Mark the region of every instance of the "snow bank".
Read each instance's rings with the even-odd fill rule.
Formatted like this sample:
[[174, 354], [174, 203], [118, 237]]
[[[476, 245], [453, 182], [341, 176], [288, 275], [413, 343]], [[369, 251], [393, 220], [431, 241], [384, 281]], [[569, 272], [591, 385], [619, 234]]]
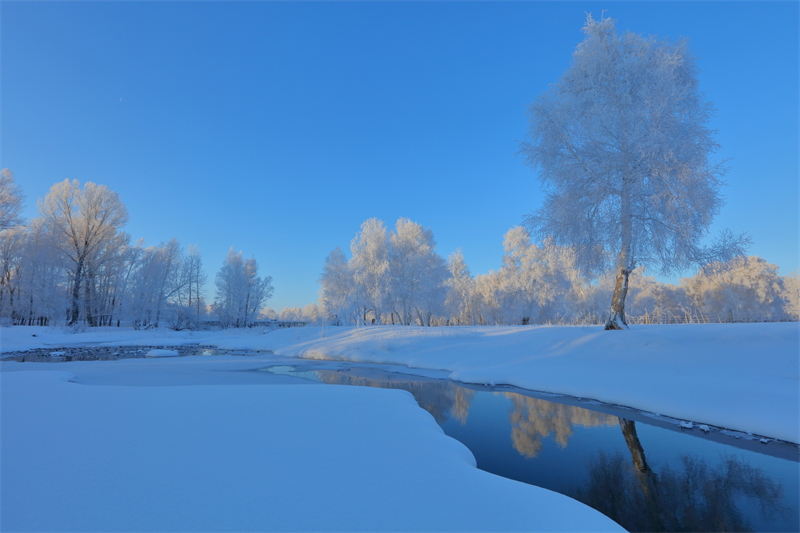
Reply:
[[773, 323], [769, 324], [727, 324], [664, 326], [636, 326], [625, 332], [604, 332], [601, 327], [474, 327], [426, 328], [417, 327], [301, 328], [278, 331], [262, 337], [255, 345], [282, 355], [408, 365], [412, 367], [448, 370], [452, 379], [478, 384], [506, 384], [528, 389], [589, 398], [700, 423], [729, 428], [796, 443], [800, 443], [800, 323]]
[[[202, 343], [202, 339], [212, 332], [197, 332], [185, 331], [177, 332], [169, 330], [135, 330], [131, 328], [123, 328], [107, 327], [91, 328], [84, 332], [74, 333], [67, 328], [56, 328], [36, 326], [15, 326], [11, 327], [0, 327], [0, 353], [4, 353], [41, 348], [83, 346], [91, 345], [96, 346], [110, 345], [115, 346], [150, 346], [154, 345], [167, 346], [173, 346], [190, 343]], [[219, 336], [219, 332], [214, 335]]]
[[[4, 531], [425, 531], [439, 530], [622, 531], [613, 521], [568, 497], [479, 471], [471, 452], [445, 434], [405, 391], [350, 387], [229, 385], [174, 387], [91, 386], [68, 382], [77, 379], [66, 372], [1, 372], [2, 423], [0, 528]], [[163, 368], [166, 373], [201, 364], [210, 358], [186, 357], [163, 366], [148, 360], [125, 361], [130, 367]], [[118, 362], [69, 363], [79, 374], [87, 368], [122, 375]], [[14, 368], [53, 365], [13, 363]]]

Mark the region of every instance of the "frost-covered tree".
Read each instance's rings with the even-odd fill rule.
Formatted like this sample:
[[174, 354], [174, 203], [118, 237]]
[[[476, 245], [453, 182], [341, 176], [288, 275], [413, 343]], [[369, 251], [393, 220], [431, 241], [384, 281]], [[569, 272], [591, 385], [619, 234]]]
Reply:
[[275, 310], [268, 306], [259, 313], [258, 318], [262, 320], [278, 320], [278, 314]]
[[14, 175], [8, 168], [4, 168], [0, 174], [0, 231], [17, 226], [21, 225], [25, 222], [22, 213], [24, 196], [19, 187], [14, 184]]
[[258, 273], [259, 267], [254, 257], [244, 260], [241, 251], [237, 252], [231, 247], [222, 267], [216, 277], [216, 296], [213, 308], [224, 327], [249, 327], [256, 318], [266, 302], [273, 295], [272, 276], [261, 277]]
[[395, 232], [390, 235], [389, 268], [389, 299], [394, 313], [400, 316], [403, 323], [409, 325], [412, 320], [417, 320], [420, 325], [431, 325], [431, 317], [436, 314], [443, 314], [447, 288], [446, 284], [450, 274], [443, 258], [435, 251], [436, 243], [432, 231], [424, 228], [419, 224], [403, 218], [397, 220]]
[[313, 323], [316, 323], [321, 320], [324, 316], [324, 307], [319, 305], [318, 303], [313, 302], [308, 304], [302, 308], [301, 313], [302, 320]]
[[124, 269], [125, 252], [129, 246], [130, 236], [123, 232], [118, 232], [110, 238], [105, 240], [87, 257], [84, 265], [83, 298], [84, 319], [89, 326], [95, 326], [106, 325], [112, 320], [116, 307], [120, 279]]
[[732, 321], [779, 321], [791, 318], [786, 312], [784, 298], [786, 291], [783, 278], [778, 275], [778, 267], [757, 256], [735, 258], [725, 263], [719, 262], [711, 263], [697, 273], [694, 277], [681, 279], [681, 284], [687, 295], [710, 320], [723, 322]]
[[207, 280], [207, 275], [203, 268], [202, 258], [196, 244], [189, 246], [183, 264], [184, 272], [184, 276], [187, 282], [185, 292], [186, 294], [187, 306], [192, 309], [195, 322], [199, 320], [205, 307], [203, 295], [203, 288]]
[[362, 223], [360, 231], [351, 242], [351, 258], [349, 262], [349, 268], [352, 273], [354, 284], [353, 296], [356, 307], [360, 309], [359, 314], [361, 323], [366, 323], [366, 317], [368, 312], [372, 311], [379, 320], [386, 296], [387, 284], [388, 280], [387, 275], [389, 269], [387, 232], [383, 222], [376, 218], [372, 218]]
[[503, 308], [503, 304], [505, 297], [502, 277], [500, 273], [492, 270], [485, 274], [480, 274], [475, 277], [475, 288], [473, 298], [479, 314], [479, 322], [483, 325], [497, 325], [509, 323]]
[[41, 219], [34, 219], [25, 229], [24, 242], [20, 258], [24, 266], [20, 273], [16, 315], [18, 324], [37, 325], [48, 325], [62, 319], [64, 311], [67, 307], [66, 293], [62, 282], [63, 272], [63, 264], [58, 255], [54, 236], [49, 226]]
[[474, 323], [476, 313], [474, 303], [474, 280], [466, 263], [460, 248], [449, 256], [447, 265], [450, 275], [447, 284], [447, 293], [445, 305], [450, 323], [462, 325], [469, 325]]
[[93, 261], [93, 266], [98, 267], [99, 251], [116, 237], [119, 230], [127, 221], [128, 214], [117, 193], [111, 191], [105, 186], [87, 182], [82, 189], [78, 180], [65, 180], [52, 186], [44, 200], [39, 200], [39, 209], [44, 219], [51, 225], [58, 236], [57, 242], [60, 250], [72, 263], [71, 286], [70, 325], [78, 323], [80, 310], [79, 305], [81, 291], [86, 273], [87, 262]]
[[285, 306], [278, 316], [279, 320], [283, 322], [296, 322], [304, 320], [303, 312], [298, 306], [291, 307]]
[[321, 285], [320, 295], [324, 306], [333, 322], [338, 325], [349, 321], [349, 316], [352, 312], [352, 297], [354, 290], [354, 279], [349, 267], [347, 257], [338, 245], [326, 258], [324, 267], [319, 281]]
[[687, 40], [669, 41], [627, 33], [618, 36], [613, 19], [594, 20], [590, 14], [583, 29], [586, 37], [573, 54], [572, 65], [552, 88], [540, 96], [529, 108], [530, 126], [527, 142], [520, 143], [525, 162], [539, 172], [538, 178], [547, 193], [543, 206], [525, 220], [537, 237], [553, 236], [555, 243], [573, 245], [585, 273], [601, 273], [610, 262], [616, 265], [616, 281], [606, 330], [627, 328], [624, 308], [629, 276], [637, 265], [657, 265], [663, 274], [716, 260], [726, 261], [743, 253], [749, 239], [726, 232], [709, 248], [701, 244], [713, 219], [724, 203], [719, 193], [726, 167], [710, 158], [719, 148], [709, 124], [714, 110], [698, 87], [698, 69]]
[[504, 295], [503, 306], [507, 316], [514, 317], [511, 322], [526, 324], [532, 321], [540, 323], [568, 314], [568, 305], [581, 297], [572, 293], [580, 293], [582, 286], [582, 280], [576, 264], [576, 258], [571, 248], [554, 244], [552, 238], [545, 239], [541, 246], [531, 242], [530, 234], [523, 227], [515, 227], [508, 231], [504, 240], [505, 254], [503, 258], [504, 267], [501, 271], [501, 282]]
[[19, 305], [20, 293], [20, 282], [24, 268], [23, 261], [23, 253], [25, 245], [25, 228], [15, 228], [0, 231], [0, 317], [13, 320], [16, 318], [16, 309]]
[[800, 320], [800, 273], [795, 272], [783, 277], [783, 282], [785, 290], [783, 297], [786, 303], [785, 308], [787, 314], [795, 321]]

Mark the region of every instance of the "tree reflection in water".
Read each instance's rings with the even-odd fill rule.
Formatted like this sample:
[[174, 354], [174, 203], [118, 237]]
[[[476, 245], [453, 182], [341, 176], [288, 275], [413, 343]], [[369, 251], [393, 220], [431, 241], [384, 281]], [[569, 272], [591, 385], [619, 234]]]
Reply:
[[458, 386], [451, 382], [442, 380], [420, 380], [420, 378], [406, 379], [401, 376], [393, 376], [380, 379], [355, 376], [346, 373], [326, 371], [317, 373], [320, 382], [330, 384], [366, 386], [370, 387], [405, 390], [412, 394], [421, 407], [433, 415], [437, 423], [441, 424], [450, 417], [465, 425], [475, 391]]
[[529, 458], [536, 457], [542, 448], [542, 439], [548, 437], [553, 434], [555, 440], [562, 448], [566, 446], [573, 433], [573, 426], [577, 425], [585, 427], [617, 425], [618, 417], [573, 406], [560, 404], [514, 393], [503, 393], [512, 403], [512, 409], [510, 413], [510, 421], [512, 428], [512, 440], [514, 448], [522, 455]]
[[[734, 457], [722, 457], [718, 463], [709, 463], [694, 454], [681, 454], [677, 467], [666, 466], [654, 468], [647, 460], [633, 421], [607, 414], [512, 393], [496, 394], [512, 402], [508, 414], [511, 427], [511, 439], [515, 450], [525, 458], [535, 458], [542, 449], [544, 439], [551, 437], [563, 449], [573, 436], [575, 426], [588, 427], [619, 425], [630, 455], [600, 451], [589, 460], [588, 482], [566, 493], [605, 514], [630, 531], [748, 531], [751, 526], [745, 514], [758, 505], [764, 519], [780, 518], [775, 524], [790, 518], [791, 511], [783, 501], [783, 486], [769, 478], [760, 470]], [[316, 378], [323, 383], [364, 386], [407, 390], [441, 425], [452, 419], [465, 426], [476, 391], [443, 380], [429, 379], [361, 370], [361, 376], [334, 370], [313, 371]], [[498, 446], [507, 446], [505, 427]], [[523, 481], [537, 484], [536, 476]], [[475, 427], [481, 428], [481, 417], [477, 417]]]
[[681, 465], [677, 470], [665, 465], [659, 473], [653, 472], [647, 464], [642, 447], [636, 435], [634, 422], [620, 418], [620, 424], [633, 459], [632, 463], [621, 454], [607, 454], [601, 450], [590, 462], [589, 480], [586, 485], [573, 491], [573, 497], [605, 514], [630, 531], [750, 531], [750, 525], [737, 505], [744, 496], [754, 500], [759, 504], [762, 516], [769, 517], [789, 511], [782, 505], [783, 487], [765, 476], [760, 469], [752, 467], [731, 456], [723, 457], [720, 464], [713, 466], [694, 455], [681, 455]]

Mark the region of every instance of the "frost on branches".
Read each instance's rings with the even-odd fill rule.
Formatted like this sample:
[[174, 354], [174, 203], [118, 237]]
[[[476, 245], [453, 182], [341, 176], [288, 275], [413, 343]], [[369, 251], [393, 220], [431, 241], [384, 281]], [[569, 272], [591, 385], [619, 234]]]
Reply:
[[723, 205], [719, 192], [726, 167], [710, 158], [719, 148], [709, 124], [714, 110], [698, 88], [697, 67], [687, 40], [669, 41], [627, 33], [618, 36], [612, 18], [594, 19], [589, 15], [583, 29], [586, 37], [573, 54], [573, 64], [550, 90], [542, 95], [529, 107], [530, 125], [527, 142], [520, 143], [525, 162], [537, 170], [547, 196], [542, 207], [525, 220], [537, 238], [552, 236], [557, 244], [573, 246], [584, 274], [596, 274], [615, 263], [616, 282], [606, 329], [626, 329], [625, 306], [629, 274], [638, 266], [658, 266], [662, 275], [712, 261], [726, 261], [743, 254], [750, 239], [725, 233], [710, 248], [701, 244], [715, 215]]
[[241, 251], [237, 252], [231, 247], [215, 279], [216, 295], [212, 308], [219, 319], [223, 327], [248, 327], [254, 322], [268, 299], [272, 297], [274, 290], [271, 276], [260, 277], [258, 264], [254, 257], [244, 259]]

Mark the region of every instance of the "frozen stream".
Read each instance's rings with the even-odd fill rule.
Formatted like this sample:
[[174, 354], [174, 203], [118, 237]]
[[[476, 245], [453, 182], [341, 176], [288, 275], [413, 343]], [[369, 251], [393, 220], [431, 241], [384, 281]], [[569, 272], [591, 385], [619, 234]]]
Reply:
[[604, 513], [630, 531], [798, 531], [800, 527], [800, 469], [797, 446], [772, 441], [766, 444], [713, 431], [687, 430], [645, 414], [601, 404], [585, 403], [571, 398], [538, 394], [501, 387], [493, 389], [461, 385], [449, 380], [384, 371], [375, 365], [321, 364], [311, 362], [268, 367], [262, 371], [304, 378], [330, 384], [402, 389], [411, 392], [422, 407], [432, 414], [446, 434], [464, 443], [476, 457], [478, 467], [498, 475], [543, 487], [574, 497]]

